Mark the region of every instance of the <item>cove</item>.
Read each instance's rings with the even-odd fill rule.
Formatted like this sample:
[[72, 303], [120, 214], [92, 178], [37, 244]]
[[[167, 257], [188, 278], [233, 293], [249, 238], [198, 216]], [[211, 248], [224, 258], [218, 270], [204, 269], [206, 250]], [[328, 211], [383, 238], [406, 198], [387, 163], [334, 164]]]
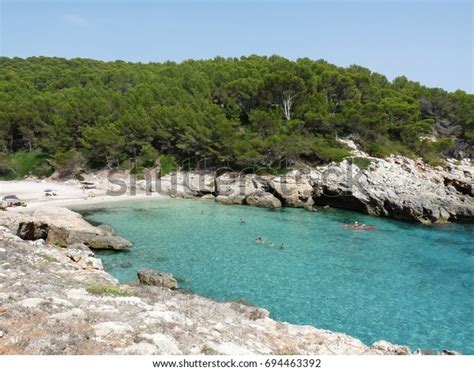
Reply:
[[[351, 335], [368, 344], [381, 339], [419, 349], [437, 350], [450, 349], [474, 355], [474, 267], [473, 224], [456, 224], [428, 227], [334, 209], [312, 213], [301, 209], [284, 208], [277, 210], [262, 209], [245, 206], [223, 206], [211, 201], [165, 199], [167, 200], [125, 202], [97, 205], [87, 210], [79, 210], [89, 222], [112, 225], [122, 237], [134, 242], [134, 249], [124, 252], [96, 252], [108, 272], [123, 282], [135, 280], [137, 269], [148, 268], [169, 272], [179, 279], [181, 287], [219, 301], [244, 300], [269, 310], [273, 319], [298, 324], [306, 324]], [[371, 231], [346, 230], [338, 227], [356, 221], [378, 227]], [[254, 243], [257, 236], [273, 243], [273, 248]], [[285, 249], [278, 249], [282, 242]]]

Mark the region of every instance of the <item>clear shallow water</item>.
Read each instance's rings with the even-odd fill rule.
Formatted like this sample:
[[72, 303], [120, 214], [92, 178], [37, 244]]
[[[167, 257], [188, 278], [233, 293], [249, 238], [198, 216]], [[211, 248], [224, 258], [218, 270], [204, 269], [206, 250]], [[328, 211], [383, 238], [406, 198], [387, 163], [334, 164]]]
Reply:
[[[138, 269], [146, 267], [169, 272], [184, 280], [180, 285], [202, 295], [219, 300], [243, 299], [270, 310], [272, 318], [347, 333], [369, 344], [380, 339], [408, 345], [413, 349], [452, 349], [474, 355], [474, 225], [454, 225], [427, 227], [336, 210], [313, 213], [298, 209], [269, 210], [242, 206], [223, 206], [211, 201], [187, 200], [160, 200], [110, 204], [85, 214], [88, 221], [112, 225], [122, 236], [134, 242], [134, 249], [129, 252], [111, 253], [97, 253], [110, 273], [123, 282], [134, 280]], [[373, 231], [340, 230], [339, 225], [351, 223], [355, 220], [378, 227]], [[276, 247], [270, 248], [254, 243], [257, 236], [273, 242]], [[282, 250], [278, 248], [283, 241], [287, 247]], [[242, 216], [247, 223], [239, 224]]]

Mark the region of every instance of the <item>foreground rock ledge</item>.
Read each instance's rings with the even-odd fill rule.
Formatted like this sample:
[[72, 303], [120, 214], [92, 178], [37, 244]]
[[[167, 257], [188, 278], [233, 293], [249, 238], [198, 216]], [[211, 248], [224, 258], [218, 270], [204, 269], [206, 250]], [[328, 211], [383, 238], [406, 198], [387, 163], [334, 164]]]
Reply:
[[393, 345], [383, 341], [375, 343], [370, 347], [347, 335], [309, 327], [273, 321], [265, 310], [233, 302], [219, 303], [195, 295], [152, 286], [134, 286], [122, 285], [103, 270], [99, 260], [92, 257], [90, 251], [78, 248], [61, 249], [44, 244], [40, 241], [24, 241], [4, 227], [0, 227], [0, 354], [229, 354], [234, 355], [257, 354], [351, 354], [410, 354], [408, 347]]
[[13, 233], [26, 240], [34, 240], [43, 239], [49, 244], [61, 247], [66, 247], [74, 244], [81, 243], [95, 249], [104, 249], [119, 250], [131, 247], [131, 243], [120, 237], [110, 228], [104, 226], [94, 227], [83, 219], [81, 215], [66, 208], [62, 207], [45, 207], [37, 209], [17, 209], [14, 211], [0, 211], [0, 225], [7, 228]]

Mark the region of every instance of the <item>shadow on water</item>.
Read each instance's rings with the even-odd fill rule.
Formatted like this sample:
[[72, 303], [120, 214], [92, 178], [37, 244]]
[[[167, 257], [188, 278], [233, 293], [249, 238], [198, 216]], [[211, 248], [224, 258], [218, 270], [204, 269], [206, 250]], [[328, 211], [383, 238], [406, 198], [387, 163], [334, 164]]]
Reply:
[[103, 223], [99, 221], [97, 221], [91, 218], [84, 218], [87, 222], [93, 226], [97, 226], [96, 227], [100, 225], [103, 225]]
[[74, 209], [72, 210], [78, 213], [85, 219], [88, 217], [98, 214], [108, 214], [112, 212], [112, 210], [108, 208], [100, 208], [80, 209]]
[[186, 282], [186, 279], [184, 277], [180, 276], [173, 276], [176, 280], [178, 284], [182, 284]]
[[129, 269], [134, 267], [132, 266], [134, 266], [132, 262], [126, 262], [120, 263], [116, 262], [118, 263], [104, 263], [106, 270], [108, 269], [112, 269], [112, 270], [120, 268], [121, 269]]
[[121, 250], [115, 250], [95, 249], [90, 249], [98, 256], [115, 256], [118, 258], [125, 258], [127, 255], [132, 254], [132, 250], [127, 249]]
[[469, 256], [474, 256], [474, 248], [470, 247], [463, 247], [465, 248], [461, 248], [460, 251]]
[[[152, 208], [134, 208], [130, 210], [135, 213], [146, 214], [151, 214], [155, 212], [157, 210], [161, 208], [157, 208], [156, 207]], [[163, 209], [162, 207], [161, 209]]]

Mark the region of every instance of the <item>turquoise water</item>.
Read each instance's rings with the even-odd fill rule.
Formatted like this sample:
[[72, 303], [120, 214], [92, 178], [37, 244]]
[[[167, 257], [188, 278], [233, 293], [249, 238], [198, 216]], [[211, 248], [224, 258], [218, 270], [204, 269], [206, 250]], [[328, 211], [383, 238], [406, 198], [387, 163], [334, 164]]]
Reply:
[[[274, 319], [347, 333], [369, 344], [380, 339], [407, 345], [414, 349], [452, 349], [474, 355], [474, 266], [473, 225], [452, 225], [428, 227], [336, 210], [312, 213], [299, 209], [268, 210], [242, 206], [223, 206], [211, 201], [189, 200], [159, 200], [110, 204], [85, 214], [88, 221], [110, 224], [124, 237], [132, 241], [135, 247], [130, 252], [98, 253], [108, 271], [122, 281], [134, 281], [138, 269], [146, 267], [171, 272], [182, 280], [181, 286], [202, 295], [219, 300], [245, 300], [268, 309]], [[337, 227], [355, 221], [379, 227], [373, 231], [344, 230]], [[257, 235], [275, 244], [274, 249], [254, 243]], [[281, 243], [287, 244], [285, 250], [278, 249]], [[241, 225], [240, 218], [247, 222]]]

